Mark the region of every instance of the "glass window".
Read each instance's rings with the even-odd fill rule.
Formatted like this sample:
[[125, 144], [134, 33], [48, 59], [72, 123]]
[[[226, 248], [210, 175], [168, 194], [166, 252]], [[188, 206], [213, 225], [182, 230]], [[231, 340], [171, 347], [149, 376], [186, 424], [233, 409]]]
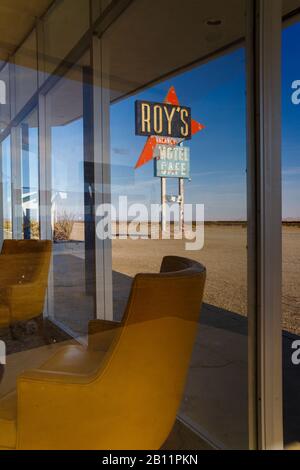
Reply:
[[0, 149], [1, 153], [1, 170], [2, 192], [2, 207], [0, 213], [3, 218], [3, 239], [12, 239], [12, 186], [11, 163], [11, 142], [10, 135], [2, 141]]
[[40, 231], [39, 226], [39, 163], [38, 140], [38, 114], [36, 109], [27, 118], [23, 120], [19, 127], [21, 151], [21, 169], [22, 205], [23, 227], [23, 239], [38, 239]]
[[[300, 69], [298, 57], [300, 52], [300, 24], [299, 19], [296, 15], [289, 23], [284, 23], [282, 41], [282, 76], [283, 80], [282, 89], [282, 183], [283, 197], [282, 218], [283, 270], [282, 323], [283, 333], [283, 375], [284, 381], [283, 385], [284, 399], [283, 407], [284, 411], [284, 440], [287, 447], [296, 446], [299, 450], [300, 440], [300, 406], [299, 401], [300, 379], [300, 204], [300, 140], [299, 136], [300, 116]], [[286, 2], [282, 2], [285, 9], [289, 6]]]
[[74, 335], [81, 335], [87, 332], [88, 321], [94, 317], [94, 262], [95, 256], [94, 247], [89, 235], [89, 217], [88, 211], [90, 208], [86, 203], [90, 188], [88, 177], [91, 171], [87, 161], [86, 146], [84, 131], [86, 116], [84, 111], [86, 90], [91, 88], [85, 81], [85, 75], [89, 62], [88, 52], [49, 93], [46, 98], [46, 116], [50, 142], [51, 154], [51, 220], [53, 239], [53, 292], [51, 316], [63, 326], [72, 331]]
[[[91, 17], [119, 3], [108, 0], [63, 0], [52, 3], [39, 26], [44, 32], [43, 51], [37, 51], [35, 30], [15, 54], [15, 100], [17, 113], [27, 104], [27, 108], [12, 122], [11, 135], [0, 143], [2, 197], [0, 211], [5, 238], [22, 238], [4, 244], [12, 257], [0, 255], [0, 340], [5, 342], [8, 363], [0, 369], [0, 412], [2, 396], [16, 388], [20, 374], [40, 367], [68, 378], [70, 387], [56, 387], [55, 381], [41, 387], [17, 413], [16, 426], [9, 426], [9, 446], [22, 427], [19, 447], [134, 448], [207, 448], [207, 442], [229, 449], [248, 449], [248, 365], [247, 256], [246, 61], [245, 40], [246, 0], [213, 1], [206, 3], [194, 0], [163, 0], [156, 8], [152, 0], [131, 1], [99, 37], [93, 36], [93, 50], [89, 50], [91, 36], [86, 34], [87, 43], [72, 51], [90, 26], [90, 6], [94, 6]], [[33, 105], [31, 99], [37, 88], [37, 55], [44, 60], [45, 76], [52, 77]], [[86, 383], [75, 388], [75, 409], [70, 400], [73, 373]], [[64, 60], [64, 73], [54, 77], [55, 69]], [[4, 109], [0, 127], [4, 128], [10, 117]], [[18, 387], [18, 400], [23, 400], [28, 386], [24, 392]], [[5, 404], [17, 405], [13, 394]], [[90, 414], [90, 401], [95, 401], [94, 414]], [[203, 294], [204, 268], [208, 271]], [[103, 359], [108, 365], [102, 377]], [[70, 64], [71, 50], [76, 58]], [[99, 328], [99, 336], [90, 334]]]
[[46, 15], [44, 22], [45, 58], [46, 63], [45, 68], [46, 73], [49, 74], [54, 71], [57, 66], [66, 56], [87, 31], [89, 27], [89, 1], [85, 0], [65, 0], [59, 3]]
[[9, 64], [4, 65], [4, 64], [0, 62], [0, 65], [2, 68], [0, 72], [0, 132], [3, 132], [9, 123], [10, 121], [10, 99], [9, 76]]
[[16, 112], [20, 111], [37, 90], [37, 46], [36, 31], [34, 30], [18, 50], [15, 55], [15, 69], [16, 91]]
[[[133, 4], [102, 37], [103, 78], [109, 85], [110, 106], [105, 108], [105, 113], [110, 113], [110, 144], [112, 219], [112, 228], [116, 235], [112, 242], [113, 270], [113, 315], [115, 320], [122, 320], [134, 276], [142, 272], [159, 272], [164, 256], [181, 256], [204, 264], [208, 270], [203, 306], [200, 317], [184, 396], [178, 413], [183, 422], [188, 423], [201, 435], [228, 448], [248, 448], [248, 386], [247, 271], [246, 100], [246, 61], [243, 41], [226, 52], [226, 45], [244, 36], [245, 2], [229, 2], [207, 15], [202, 2], [189, 1], [184, 3], [164, 1], [158, 16], [152, 2], [144, 0]], [[180, 134], [168, 134], [167, 117], [163, 121], [162, 114], [179, 113], [181, 105], [191, 110], [192, 125], [191, 140]], [[197, 210], [205, 205], [204, 246], [194, 237], [192, 244], [188, 245], [189, 230], [187, 220], [188, 204], [193, 212], [190, 222], [194, 230], [201, 218], [197, 219]], [[162, 219], [152, 217], [152, 207], [163, 202], [168, 209], [173, 205], [166, 227], [170, 229], [170, 239], [166, 239]], [[190, 172], [179, 178], [177, 153], [179, 148], [190, 158]], [[184, 200], [186, 211], [183, 230], [173, 236], [179, 225]], [[169, 16], [171, 11], [174, 18], [181, 18], [175, 27]], [[211, 52], [223, 45], [223, 54], [216, 55]], [[138, 228], [132, 237], [128, 232], [134, 228], [133, 221]], [[157, 165], [165, 170], [157, 177]], [[231, 9], [235, 11], [235, 22], [230, 15]], [[189, 298], [186, 302], [187, 316], [189, 309]], [[163, 109], [166, 103], [174, 108]]]

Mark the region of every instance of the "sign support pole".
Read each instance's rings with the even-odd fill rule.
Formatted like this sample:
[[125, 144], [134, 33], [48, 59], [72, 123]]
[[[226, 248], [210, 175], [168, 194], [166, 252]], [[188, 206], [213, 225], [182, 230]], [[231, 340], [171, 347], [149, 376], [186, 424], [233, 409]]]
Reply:
[[180, 200], [179, 204], [180, 206], [179, 217], [179, 229], [181, 233], [183, 232], [184, 228], [184, 178], [179, 178], [179, 194]]
[[166, 179], [165, 177], [161, 177], [161, 207], [162, 209], [161, 216], [162, 232], [166, 232], [166, 189]]

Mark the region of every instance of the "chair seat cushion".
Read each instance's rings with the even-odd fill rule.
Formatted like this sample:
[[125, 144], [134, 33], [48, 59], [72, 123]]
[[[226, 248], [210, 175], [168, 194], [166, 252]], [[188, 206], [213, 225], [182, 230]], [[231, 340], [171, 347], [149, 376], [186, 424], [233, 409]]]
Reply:
[[15, 391], [6, 395], [0, 399], [0, 449], [14, 449], [16, 446], [16, 429], [17, 407], [17, 397]]
[[87, 350], [81, 346], [77, 345], [71, 345], [60, 348], [49, 360], [47, 360], [39, 369], [58, 372], [62, 372], [74, 374], [87, 375], [91, 374], [98, 369], [101, 362], [105, 354], [103, 351], [93, 351]]

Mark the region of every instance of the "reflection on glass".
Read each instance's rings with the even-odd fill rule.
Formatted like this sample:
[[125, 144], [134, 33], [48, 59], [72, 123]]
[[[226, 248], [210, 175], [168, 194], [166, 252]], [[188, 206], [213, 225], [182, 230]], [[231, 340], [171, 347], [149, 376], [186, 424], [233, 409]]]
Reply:
[[12, 188], [11, 165], [11, 139], [9, 135], [1, 144], [1, 156], [2, 166], [1, 170], [2, 174], [3, 205], [3, 239], [12, 239]]
[[58, 3], [55, 8], [49, 10], [43, 21], [45, 38], [45, 67], [46, 75], [53, 73], [56, 67], [67, 55], [87, 31], [89, 26], [90, 15], [89, 8], [89, 2], [85, 0], [65, 0]]
[[[81, 52], [90, 21], [89, 6], [106, 9], [111, 1], [64, 0], [53, 4], [43, 18], [37, 45], [35, 32], [16, 55], [11, 109], [19, 111], [26, 105], [14, 124], [12, 138], [2, 142], [3, 193], [7, 238], [11, 237], [12, 223], [11, 166], [15, 171], [14, 191], [17, 237], [23, 226], [23, 238], [14, 247], [22, 263], [11, 275], [7, 286], [18, 284], [26, 272], [25, 286], [15, 289], [20, 323], [14, 326], [15, 339], [8, 334], [11, 312], [7, 314], [0, 337], [5, 341], [10, 358], [1, 387], [0, 397], [12, 390], [20, 373], [41, 366], [55, 378], [49, 386], [41, 370], [39, 393], [31, 375], [21, 413], [14, 426], [8, 425], [11, 434], [23, 427], [23, 418], [30, 426], [23, 435], [30, 445], [45, 447], [107, 448], [148, 444], [154, 449], [163, 446], [177, 416], [194, 431], [189, 446], [202, 435], [229, 448], [248, 448], [247, 345], [247, 279], [245, 89], [245, 52], [239, 40], [244, 36], [245, 1], [209, 2], [211, 18], [221, 18], [218, 28], [211, 19], [209, 27], [203, 2], [166, 0], [160, 2], [159, 15], [150, 0], [133, 1], [107, 28], [101, 37], [93, 36], [93, 55], [90, 50], [73, 67], [69, 62]], [[149, 239], [149, 205], [160, 203], [163, 182], [153, 174], [153, 153], [146, 163], [135, 168], [148, 138], [135, 135], [135, 99], [161, 103], [165, 100], [175, 103], [178, 98], [180, 105], [190, 107], [198, 131], [191, 140], [170, 144], [189, 148], [191, 155], [191, 178], [182, 182], [170, 177], [166, 183], [168, 207], [173, 200], [176, 210], [170, 218], [171, 239], [164, 238], [160, 218], [153, 227], [157, 238]], [[205, 248], [188, 251], [185, 240], [173, 237], [183, 193], [187, 204], [205, 206]], [[114, 240], [96, 240], [95, 201], [112, 201], [117, 212], [111, 217], [117, 228]], [[126, 233], [135, 213], [126, 214], [124, 199], [141, 214], [137, 229], [146, 236], [126, 239]], [[37, 98], [37, 59], [43, 71], [40, 78], [50, 78]], [[88, 351], [69, 342], [70, 336], [89, 343]], [[28, 240], [40, 236], [39, 220], [49, 242]], [[208, 269], [203, 308], [200, 313], [205, 278], [203, 264]], [[95, 317], [96, 306], [98, 317], [105, 316], [105, 321], [91, 322], [87, 339], [89, 321]], [[28, 110], [35, 100], [39, 103], [39, 113]], [[100, 67], [91, 74], [90, 56]], [[0, 130], [10, 117], [0, 115]], [[102, 376], [104, 355], [109, 365]], [[68, 387], [61, 387], [62, 376], [68, 381]], [[91, 83], [101, 83], [102, 89], [92, 88]], [[43, 152], [39, 161], [38, 136]], [[46, 207], [39, 207], [39, 192]], [[18, 292], [26, 296], [26, 302], [21, 302]], [[66, 340], [68, 344], [61, 353], [61, 343]], [[108, 323], [112, 318], [125, 323]], [[93, 401], [95, 414], [89, 413]], [[61, 76], [51, 76], [56, 69]], [[0, 311], [7, 312], [0, 301]], [[19, 210], [23, 218], [19, 226]], [[51, 432], [40, 433], [42, 428]]]
[[292, 26], [285, 27], [283, 31], [282, 53], [283, 61], [282, 76], [283, 80], [282, 95], [282, 174], [283, 208], [282, 238], [283, 246], [283, 290], [282, 307], [283, 315], [282, 319], [283, 335], [284, 419], [284, 439], [286, 447], [297, 443], [299, 449], [300, 437], [300, 404], [299, 400], [300, 380], [300, 367], [299, 363], [300, 355], [300, 299], [300, 170], [299, 162], [300, 146], [299, 128], [300, 124], [300, 90], [299, 83], [300, 71], [299, 62], [296, 58], [300, 52], [299, 40], [300, 36], [300, 22], [296, 21]]
[[35, 30], [27, 37], [27, 38], [15, 54], [14, 58], [15, 62], [15, 67], [14, 71], [15, 75], [16, 99], [16, 112], [20, 111], [37, 90], [38, 83], [37, 64], [37, 35]]
[[39, 239], [39, 174], [38, 141], [38, 122], [37, 111], [34, 111], [19, 125], [21, 153], [21, 176], [22, 198], [23, 233], [23, 239]]
[[63, 78], [47, 96], [47, 120], [51, 145], [51, 171], [52, 177], [51, 200], [51, 221], [54, 245], [53, 254], [53, 287], [52, 310], [51, 314], [53, 318], [76, 334], [86, 333], [89, 320], [94, 317], [94, 279], [93, 275], [94, 247], [89, 244], [90, 239], [86, 238], [87, 220], [85, 201], [85, 186], [87, 167], [85, 163], [84, 132], [84, 92], [83, 74], [81, 64], [75, 67]]
[[[247, 248], [246, 123], [246, 66], [245, 51], [241, 46], [219, 57], [212, 56], [205, 64], [196, 66], [151, 85], [151, 79], [164, 76], [180, 67], [185, 59], [171, 41], [166, 41], [167, 33], [172, 34], [167, 25], [156, 18], [156, 31], [153, 35], [145, 18], [152, 13], [150, 3], [143, 0], [126, 12], [123, 19], [136, 25], [134, 32], [123, 35], [123, 22], [116, 22], [103, 38], [104, 74], [110, 81], [110, 128], [111, 196], [114, 207], [119, 208], [115, 216], [117, 237], [113, 240], [113, 300], [115, 321], [122, 318], [134, 276], [142, 272], [159, 272], [161, 261], [167, 255], [187, 257], [206, 265], [207, 279], [196, 340], [184, 396], [178, 413], [182, 420], [213, 441], [229, 448], [248, 448], [248, 354], [247, 287]], [[191, 107], [192, 119], [205, 126], [202, 131], [193, 135], [191, 140], [187, 140], [182, 144], [190, 148], [191, 160], [191, 179], [184, 182], [184, 200], [187, 205], [205, 204], [205, 244], [202, 250], [187, 251], [184, 239], [149, 238], [149, 215], [152, 204], [160, 204], [162, 181], [154, 176], [154, 151], [142, 153], [148, 141], [146, 137], [136, 135], [135, 100], [159, 103], [174, 99], [175, 91], [180, 105]], [[194, 30], [187, 27], [192, 12], [201, 18], [203, 14], [194, 2], [187, 2], [180, 12], [182, 22], [181, 39], [184, 43], [184, 30], [193, 44], [190, 61], [209, 53], [209, 43], [206, 51]], [[134, 210], [140, 211], [141, 217], [140, 231], [147, 235], [136, 240], [125, 236], [134, 216]], [[176, 201], [179, 191], [178, 179], [166, 178], [168, 201]], [[160, 41], [160, 56], [167, 58], [163, 62], [151, 57], [155, 41]], [[126, 203], [133, 211], [124, 224], [125, 206], [125, 198]], [[172, 228], [179, 216], [175, 214], [169, 222]], [[123, 52], [121, 61], [115, 60], [121, 47]], [[166, 1], [175, 15], [176, 6]], [[144, 157], [147, 163], [136, 166]], [[157, 223], [157, 233], [164, 228]], [[189, 298], [186, 302], [187, 316], [189, 309]], [[243, 19], [238, 26], [243, 31]], [[132, 204], [141, 205], [133, 209]], [[245, 6], [240, 2], [241, 11]], [[161, 36], [156, 36], [159, 29]]]
[[[3, 132], [10, 122], [11, 112], [10, 102], [9, 98], [10, 94], [9, 79], [9, 64], [7, 64], [0, 70], [0, 133]], [[1, 66], [1, 61], [0, 64]]]

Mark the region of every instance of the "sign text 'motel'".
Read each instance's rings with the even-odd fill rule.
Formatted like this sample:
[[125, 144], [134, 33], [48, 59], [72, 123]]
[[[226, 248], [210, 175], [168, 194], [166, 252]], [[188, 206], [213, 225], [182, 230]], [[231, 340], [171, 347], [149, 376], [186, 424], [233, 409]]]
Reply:
[[159, 136], [178, 138], [187, 140], [191, 138], [191, 109], [185, 106], [173, 105], [165, 103], [159, 103], [139, 100], [135, 102], [135, 126], [136, 135], [145, 136], [150, 136], [154, 135]]
[[157, 177], [179, 178], [190, 179], [190, 150], [188, 147], [161, 145], [157, 145], [155, 150], [154, 169], [154, 175]]

